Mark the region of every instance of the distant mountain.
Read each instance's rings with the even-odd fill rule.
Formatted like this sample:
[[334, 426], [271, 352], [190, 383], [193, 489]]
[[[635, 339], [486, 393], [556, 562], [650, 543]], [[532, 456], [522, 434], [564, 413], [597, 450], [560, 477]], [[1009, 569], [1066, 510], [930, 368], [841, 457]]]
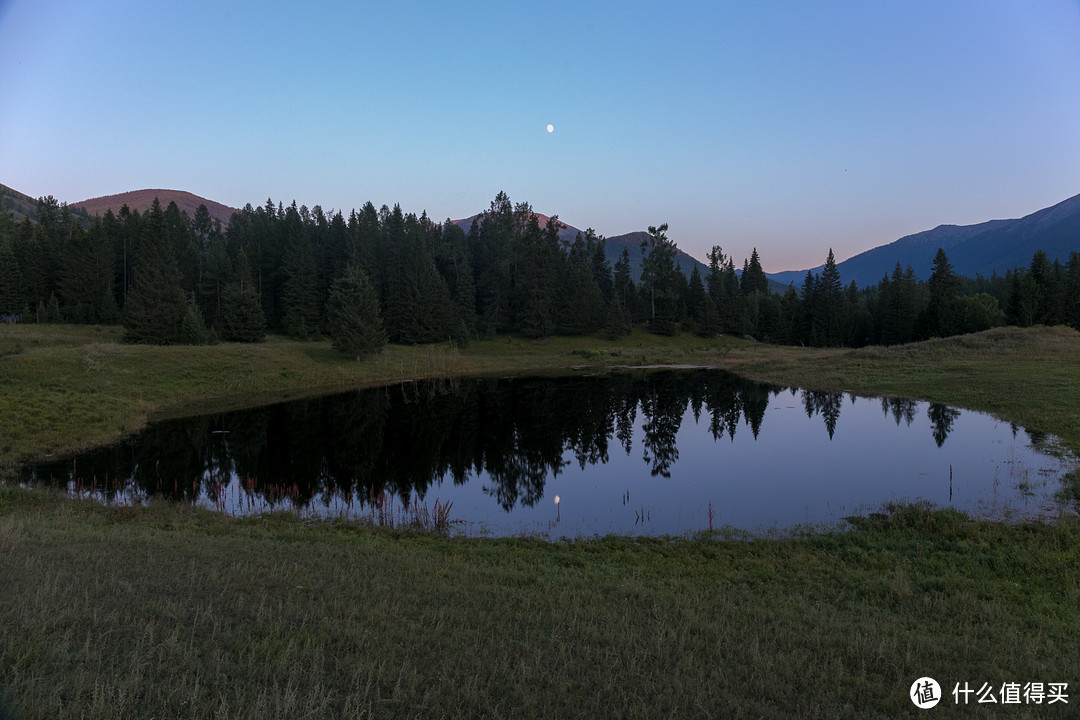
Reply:
[[[578, 232], [584, 232], [566, 224], [560, 220], [560, 224], [563, 225], [558, 234], [560, 239], [565, 242], [569, 243], [573, 242]], [[451, 220], [452, 223], [460, 227], [467, 233], [470, 231], [473, 222], [481, 218], [482, 212], [469, 217], [457, 220]], [[542, 229], [546, 228], [551, 218], [543, 214], [534, 212], [539, 224]]]
[[[637, 231], [605, 239], [605, 254], [612, 264], [619, 260], [625, 247], [629, 252], [632, 270], [631, 274], [635, 284], [640, 278], [642, 261], [644, 257], [641, 247], [641, 243], [649, 238], [648, 232]], [[694, 266], [697, 266], [704, 283], [709, 267], [678, 248], [676, 254], [676, 265], [685, 276], [689, 277]]]
[[[643, 255], [640, 244], [648, 238], [648, 234], [642, 230], [612, 237], [605, 238], [605, 255], [612, 265], [620, 259], [624, 248], [629, 251], [632, 278], [635, 283], [640, 279]], [[708, 270], [707, 266], [683, 251], [677, 248], [676, 264], [684, 275], [689, 277], [693, 267], [697, 265], [703, 281]], [[564, 226], [558, 233], [560, 239], [567, 244], [572, 243], [581, 230], [560, 221]], [[451, 221], [468, 232], [474, 220], [481, 216], [478, 214], [467, 218]], [[540, 213], [534, 213], [538, 218], [541, 228], [546, 228], [550, 218]]]
[[72, 207], [84, 208], [91, 216], [103, 216], [110, 208], [115, 215], [125, 203], [130, 210], [143, 213], [151, 207], [154, 199], [157, 198], [163, 209], [171, 202], [175, 202], [180, 210], [186, 212], [188, 216], [193, 218], [200, 204], [206, 205], [211, 218], [220, 221], [223, 227], [227, 226], [233, 213], [238, 210], [185, 191], [162, 189], [146, 189], [95, 198], [73, 203]]
[[[958, 275], [973, 277], [978, 274], [988, 277], [995, 272], [1000, 275], [1016, 267], [1027, 267], [1036, 251], [1044, 250], [1051, 261], [1058, 259], [1065, 263], [1072, 251], [1080, 251], [1080, 194], [1053, 206], [1015, 220], [995, 220], [968, 226], [942, 225], [933, 229], [904, 237], [892, 243], [874, 248], [836, 264], [845, 285], [854, 279], [860, 287], [875, 284], [886, 274], [891, 274], [898, 261], [904, 269], [910, 264], [919, 278], [925, 280], [929, 277], [936, 252], [942, 247]], [[806, 270], [768, 274], [769, 278], [787, 285], [793, 282], [798, 288], [806, 275]], [[820, 274], [822, 265], [810, 270]]]

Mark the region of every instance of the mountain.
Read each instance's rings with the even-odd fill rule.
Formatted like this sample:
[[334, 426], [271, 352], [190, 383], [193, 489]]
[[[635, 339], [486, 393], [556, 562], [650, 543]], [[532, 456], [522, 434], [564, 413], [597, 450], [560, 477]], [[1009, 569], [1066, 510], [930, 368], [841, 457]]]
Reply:
[[115, 215], [125, 203], [130, 210], [143, 213], [150, 208], [156, 196], [163, 209], [171, 202], [175, 202], [180, 210], [186, 212], [188, 216], [193, 218], [200, 204], [205, 205], [212, 219], [220, 221], [223, 227], [227, 226], [232, 214], [238, 210], [185, 191], [162, 189], [146, 189], [99, 197], [73, 203], [72, 207], [84, 208], [91, 216], [103, 216], [110, 208]]
[[16, 222], [21, 222], [26, 216], [32, 220], [37, 221], [37, 200], [4, 185], [0, 184], [0, 212], [7, 212], [12, 214]]
[[[977, 274], [988, 277], [995, 272], [1000, 275], [1016, 267], [1028, 267], [1036, 250], [1044, 250], [1051, 261], [1055, 259], [1066, 262], [1071, 251], [1080, 251], [1080, 194], [1052, 206], [1014, 220], [993, 220], [969, 226], [942, 225], [933, 229], [907, 236], [888, 244], [871, 249], [837, 264], [842, 281], [846, 284], [853, 280], [861, 287], [876, 284], [885, 274], [891, 274], [898, 261], [904, 269], [910, 264], [919, 278], [925, 280], [929, 277], [936, 252], [940, 248], [944, 250], [956, 273], [973, 278]], [[799, 288], [806, 275], [806, 270], [768, 274], [769, 278], [787, 285], [792, 282]], [[822, 265], [810, 270], [820, 274]]]

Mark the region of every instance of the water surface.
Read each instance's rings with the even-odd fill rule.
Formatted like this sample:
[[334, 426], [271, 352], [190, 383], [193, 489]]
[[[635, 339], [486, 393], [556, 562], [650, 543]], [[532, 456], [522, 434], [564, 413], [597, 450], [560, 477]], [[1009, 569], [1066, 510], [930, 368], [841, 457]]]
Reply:
[[1051, 440], [983, 414], [909, 400], [867, 398], [758, 384], [724, 372], [662, 370], [591, 377], [479, 379], [428, 381], [362, 390], [248, 410], [159, 422], [122, 444], [69, 459], [25, 468], [26, 483], [52, 483], [114, 503], [143, 502], [158, 495], [239, 515], [286, 509], [308, 517], [362, 519], [385, 523], [434, 522], [441, 509], [454, 532], [501, 535], [681, 534], [725, 526], [754, 531], [830, 522], [880, 509], [885, 502], [923, 500], [992, 518], [1036, 516], [1054, 512], [1054, 496], [1069, 462], [1039, 450]]

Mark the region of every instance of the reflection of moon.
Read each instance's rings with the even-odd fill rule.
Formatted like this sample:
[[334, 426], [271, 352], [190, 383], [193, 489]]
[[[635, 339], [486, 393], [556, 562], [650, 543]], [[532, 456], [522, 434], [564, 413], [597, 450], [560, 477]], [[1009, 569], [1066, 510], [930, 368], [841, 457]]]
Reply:
[[548, 124], [546, 130], [547, 128], [547, 132], [552, 133], [554, 129], [553, 125], [552, 124]]

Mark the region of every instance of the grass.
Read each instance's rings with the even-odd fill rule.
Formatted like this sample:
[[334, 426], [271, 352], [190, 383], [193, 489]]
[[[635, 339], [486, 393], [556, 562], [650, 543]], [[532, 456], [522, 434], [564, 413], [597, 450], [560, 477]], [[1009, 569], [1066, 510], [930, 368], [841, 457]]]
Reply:
[[[238, 520], [174, 505], [111, 508], [41, 492], [0, 485], [0, 683], [20, 718], [624, 717], [883, 718], [916, 716], [907, 691], [916, 677], [935, 676], [946, 694], [937, 715], [982, 714], [952, 705], [954, 683], [1068, 682], [1070, 704], [997, 706], [1006, 717], [1067, 717], [1079, 701], [1080, 525], [1075, 516], [1019, 525], [975, 521], [953, 511], [903, 505], [855, 521], [852, 531], [822, 530], [788, 538], [723, 539], [717, 533], [686, 540], [611, 538], [562, 543], [454, 538], [346, 523], [309, 523], [284, 515]], [[917, 345], [852, 351], [770, 347], [732, 339], [577, 338], [538, 343], [504, 337], [456, 351], [446, 347], [394, 348], [366, 364], [345, 361], [323, 344], [272, 340], [259, 346], [148, 348], [119, 345], [115, 328], [0, 327], [0, 416], [5, 424], [0, 459], [9, 469], [25, 457], [101, 442], [142, 426], [148, 417], [225, 408], [346, 386], [438, 375], [531, 372], [601, 372], [609, 365], [672, 363], [726, 367], [754, 377], [821, 389], [920, 397], [980, 409], [1058, 435], [1072, 450], [1080, 450], [1080, 334], [1063, 329], [1003, 330]]]
[[0, 327], [0, 409], [6, 429], [0, 441], [0, 475], [31, 458], [74, 451], [113, 440], [143, 428], [152, 417], [180, 416], [244, 407], [340, 389], [432, 377], [565, 371], [572, 367], [656, 362], [702, 344], [686, 340], [645, 348], [648, 337], [640, 333], [614, 342], [591, 338], [561, 339], [538, 343], [513, 337], [475, 343], [460, 351], [446, 345], [411, 347], [392, 346], [375, 358], [359, 363], [334, 351], [327, 342], [302, 343], [271, 336], [266, 343], [160, 347], [122, 344], [119, 327], [4, 325]]
[[[239, 521], [174, 506], [113, 509], [17, 489], [0, 487], [0, 566], [6, 583], [0, 597], [0, 675], [24, 718], [205, 717], [896, 717], [914, 709], [905, 695], [913, 679], [929, 674], [950, 688], [954, 682], [1077, 682], [1080, 534], [1074, 524], [1018, 526], [975, 522], [953, 512], [908, 508], [862, 523], [855, 532], [818, 533], [798, 540], [684, 541], [615, 538], [573, 543], [450, 539], [341, 524], [308, 526], [286, 515]], [[1030, 706], [1008, 716], [1063, 717], [1055, 708]]]

